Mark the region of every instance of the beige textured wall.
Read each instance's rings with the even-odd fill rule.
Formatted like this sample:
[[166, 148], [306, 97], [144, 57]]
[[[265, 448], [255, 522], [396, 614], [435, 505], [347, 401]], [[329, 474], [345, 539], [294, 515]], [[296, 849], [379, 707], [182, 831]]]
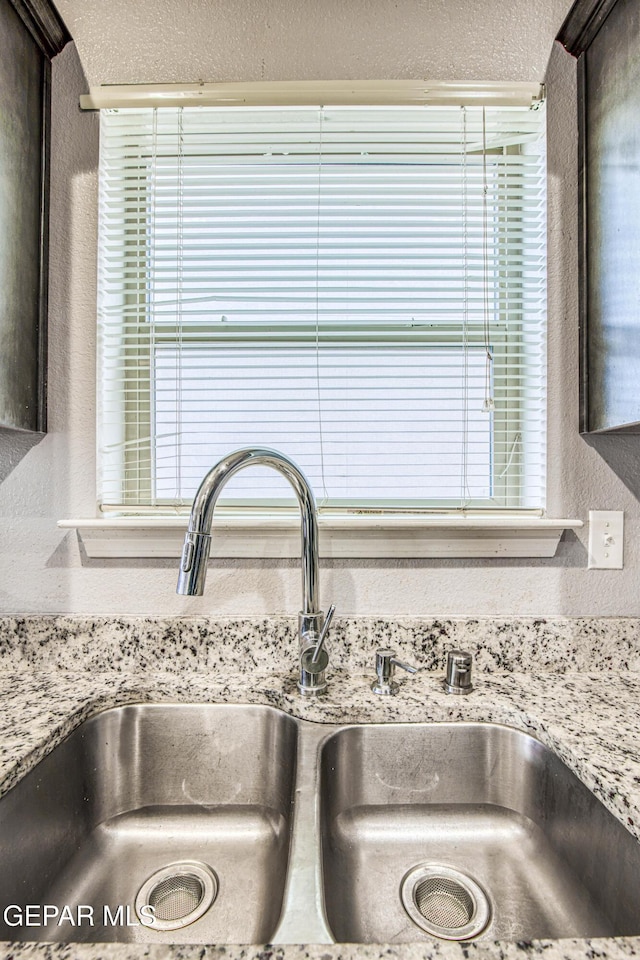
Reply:
[[89, 84], [110, 83], [309, 79], [382, 79], [422, 77], [441, 80], [542, 80], [552, 42], [570, 5], [570, 0], [305, 0], [107, 0], [58, 0], [57, 6], [76, 41]]
[[133, 4], [128, 0], [59, 0], [59, 7], [77, 41], [54, 61], [51, 262], [50, 433], [0, 484], [0, 612], [179, 613], [245, 614], [298, 611], [301, 577], [296, 562], [254, 561], [217, 562], [211, 569], [205, 597], [188, 599], [175, 596], [175, 563], [164, 561], [82, 563], [74, 536], [56, 530], [57, 517], [95, 515], [95, 339], [97, 164], [97, 117], [78, 111], [78, 97], [92, 83], [145, 81], [427, 77], [448, 80], [483, 79], [542, 80], [551, 54], [548, 78], [549, 105], [549, 514], [587, 518], [588, 509], [625, 509], [627, 529], [624, 571], [586, 571], [586, 551], [580, 537], [567, 536], [553, 561], [337, 561], [324, 563], [320, 583], [325, 604], [332, 600], [342, 613], [398, 615], [403, 614], [640, 614], [640, 550], [637, 539], [640, 505], [602, 459], [578, 435], [577, 392], [577, 263], [575, 63], [552, 41], [569, 4], [566, 0], [373, 0], [297, 0], [223, 0], [156, 0]]

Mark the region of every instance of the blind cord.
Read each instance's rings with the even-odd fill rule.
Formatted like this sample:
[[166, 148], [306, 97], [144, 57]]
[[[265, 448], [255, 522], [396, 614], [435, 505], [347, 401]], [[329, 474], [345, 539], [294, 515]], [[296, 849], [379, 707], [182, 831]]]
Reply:
[[177, 249], [178, 253], [177, 276], [177, 326], [178, 330], [177, 345], [176, 422], [176, 480], [175, 499], [176, 507], [179, 503], [182, 484], [182, 436], [181, 425], [183, 421], [182, 412], [183, 388], [183, 307], [182, 303], [184, 264], [183, 250], [184, 246], [184, 138], [183, 121], [183, 108], [179, 108], [178, 117], [178, 193], [177, 216]]
[[492, 372], [493, 356], [491, 351], [490, 332], [489, 275], [488, 224], [488, 188], [487, 165], [486, 110], [486, 109], [482, 107], [482, 150], [483, 172], [482, 220], [483, 242], [483, 328], [485, 355], [485, 377], [483, 411], [487, 413], [493, 413], [495, 409], [495, 403], [492, 394]]
[[[158, 123], [157, 108], [153, 110], [152, 127], [151, 194], [150, 210], [151, 228], [149, 240], [150, 248], [149, 255], [147, 259], [147, 268], [149, 280], [148, 309], [147, 321], [151, 334], [149, 363], [151, 368], [153, 361], [153, 355], [155, 348], [155, 306], [156, 284], [156, 207]], [[149, 445], [151, 498], [154, 505], [157, 499], [157, 436], [155, 410], [155, 377], [151, 376], [149, 420], [150, 428]]]
[[321, 226], [321, 198], [323, 163], [323, 132], [324, 110], [322, 106], [319, 111], [318, 172], [317, 193], [316, 228], [316, 272], [315, 295], [315, 348], [316, 370], [316, 383], [319, 441], [319, 448], [323, 494], [320, 506], [324, 505], [329, 498], [326, 482], [326, 478], [324, 454], [324, 441], [322, 407], [320, 349], [320, 248]]
[[468, 481], [468, 444], [469, 422], [469, 347], [468, 342], [469, 296], [468, 228], [467, 124], [467, 118], [466, 109], [463, 105], [462, 110], [462, 224], [463, 246], [463, 392], [462, 400], [463, 420], [462, 453], [461, 496], [461, 506], [465, 507], [471, 499], [471, 494]]

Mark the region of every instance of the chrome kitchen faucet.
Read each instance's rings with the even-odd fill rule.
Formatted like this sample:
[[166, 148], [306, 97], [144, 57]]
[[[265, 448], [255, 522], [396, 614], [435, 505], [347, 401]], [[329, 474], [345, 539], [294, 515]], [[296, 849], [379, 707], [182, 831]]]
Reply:
[[323, 693], [326, 689], [325, 670], [329, 660], [324, 645], [334, 610], [333, 605], [325, 617], [319, 606], [319, 570], [317, 510], [314, 495], [305, 476], [292, 460], [277, 451], [266, 448], [244, 448], [226, 455], [206, 474], [194, 498], [182, 554], [177, 589], [178, 594], [194, 596], [203, 594], [210, 548], [213, 513], [220, 492], [230, 478], [240, 470], [252, 465], [269, 466], [281, 473], [291, 484], [298, 500], [301, 516], [302, 562], [302, 608], [299, 615], [299, 673], [298, 688], [302, 694], [311, 695]]

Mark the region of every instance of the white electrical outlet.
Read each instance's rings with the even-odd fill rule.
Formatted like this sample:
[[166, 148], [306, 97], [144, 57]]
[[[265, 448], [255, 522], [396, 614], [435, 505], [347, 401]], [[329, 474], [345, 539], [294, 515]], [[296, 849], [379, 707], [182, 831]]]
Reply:
[[588, 564], [588, 569], [619, 569], [623, 567], [624, 511], [589, 511]]

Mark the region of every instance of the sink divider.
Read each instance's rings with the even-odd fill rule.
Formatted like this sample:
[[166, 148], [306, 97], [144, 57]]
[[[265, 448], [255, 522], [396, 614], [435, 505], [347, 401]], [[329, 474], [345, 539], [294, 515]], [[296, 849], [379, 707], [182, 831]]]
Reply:
[[319, 761], [322, 743], [344, 725], [308, 723], [299, 719], [294, 814], [287, 877], [282, 914], [271, 943], [278, 944], [307, 943], [330, 944], [335, 942], [328, 926], [323, 905], [320, 821]]

